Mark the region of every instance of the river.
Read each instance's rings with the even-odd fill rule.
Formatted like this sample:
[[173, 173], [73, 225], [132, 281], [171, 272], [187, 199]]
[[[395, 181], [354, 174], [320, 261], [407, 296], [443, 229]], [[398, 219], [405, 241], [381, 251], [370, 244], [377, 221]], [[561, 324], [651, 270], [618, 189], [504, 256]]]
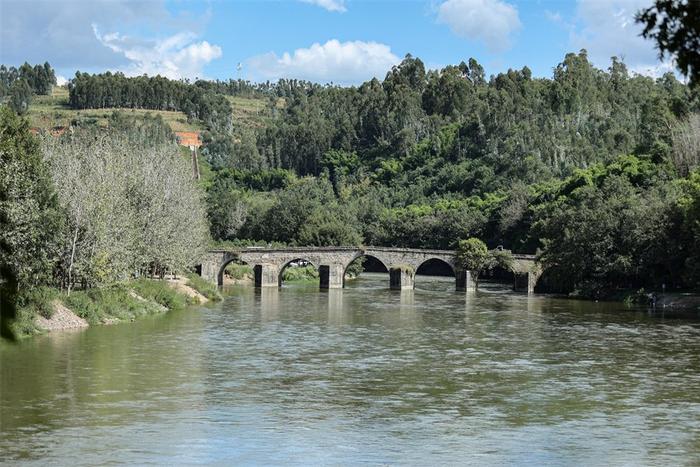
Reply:
[[453, 292], [453, 280], [419, 277], [416, 291], [388, 291], [388, 275], [366, 274], [343, 290], [319, 291], [315, 285], [293, 285], [274, 290], [233, 287], [225, 302], [122, 324], [38, 337], [15, 344], [0, 341], [0, 458], [3, 462], [41, 465], [150, 464], [367, 464], [698, 465], [700, 461], [700, 321], [625, 309], [620, 305], [523, 296], [492, 285], [475, 295]]

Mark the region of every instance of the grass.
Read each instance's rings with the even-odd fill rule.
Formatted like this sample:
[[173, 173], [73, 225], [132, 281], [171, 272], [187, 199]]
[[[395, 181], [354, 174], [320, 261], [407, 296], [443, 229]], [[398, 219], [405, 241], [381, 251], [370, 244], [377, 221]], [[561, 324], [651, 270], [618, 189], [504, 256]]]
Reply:
[[187, 285], [191, 287], [211, 301], [221, 301], [223, 298], [221, 294], [215, 285], [204, 279], [196, 274], [192, 273], [189, 273], [184, 276], [187, 278]]
[[251, 128], [258, 128], [263, 127], [270, 118], [267, 112], [267, 100], [259, 98], [249, 98], [237, 96], [225, 96], [230, 103], [233, 113], [234, 121], [238, 123], [242, 123], [244, 127]]
[[28, 111], [27, 116], [32, 127], [48, 129], [59, 126], [69, 126], [72, 121], [76, 120], [101, 126], [107, 126], [111, 114], [116, 110], [136, 117], [143, 118], [148, 114], [153, 115], [160, 115], [173, 131], [198, 131], [202, 129], [201, 125], [188, 122], [185, 114], [181, 112], [140, 109], [89, 109], [77, 110], [69, 108], [68, 99], [68, 90], [64, 87], [54, 87], [51, 95], [45, 96], [34, 96]]
[[[10, 330], [16, 338], [22, 338], [42, 333], [35, 323], [36, 317], [40, 315], [48, 319], [52, 316], [54, 309], [53, 303], [57, 300], [61, 302], [69, 309], [92, 325], [104, 323], [111, 320], [130, 321], [142, 316], [183, 309], [187, 306], [196, 304], [196, 300], [181, 294], [164, 281], [147, 279], [141, 279], [106, 287], [72, 291], [70, 295], [50, 287], [39, 287], [20, 293], [17, 302], [16, 317], [10, 325]], [[214, 286], [196, 276], [191, 279], [188, 275], [189, 285], [212, 300], [220, 300], [221, 296]]]
[[49, 319], [54, 313], [53, 302], [60, 296], [60, 292], [56, 289], [42, 286], [23, 291], [17, 298], [16, 318], [12, 323], [10, 327], [11, 331], [15, 336], [22, 337], [40, 333], [40, 331], [35, 324], [35, 318], [39, 315]]
[[[138, 317], [163, 312], [162, 306], [171, 309], [185, 308], [185, 300], [165, 283], [156, 283], [159, 281], [140, 280], [133, 283], [101, 288], [73, 292], [63, 300], [67, 307], [90, 324], [98, 324], [110, 319], [127, 320], [132, 320]], [[134, 289], [135, 293], [146, 300], [141, 300], [132, 294], [130, 289]]]

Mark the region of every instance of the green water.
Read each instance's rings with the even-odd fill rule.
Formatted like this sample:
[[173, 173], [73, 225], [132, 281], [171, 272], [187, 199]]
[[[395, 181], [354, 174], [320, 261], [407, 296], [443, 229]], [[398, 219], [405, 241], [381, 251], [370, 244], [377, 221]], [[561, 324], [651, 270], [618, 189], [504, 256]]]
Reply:
[[43, 465], [148, 464], [363, 464], [700, 465], [700, 322], [696, 319], [626, 311], [621, 306], [531, 297], [492, 287], [474, 296], [454, 292], [451, 280], [420, 279], [414, 292], [389, 292], [387, 275], [364, 275], [341, 291], [319, 292], [314, 285], [291, 285], [278, 290], [233, 289], [224, 303], [124, 324], [40, 337], [15, 344], [0, 342], [0, 462]]

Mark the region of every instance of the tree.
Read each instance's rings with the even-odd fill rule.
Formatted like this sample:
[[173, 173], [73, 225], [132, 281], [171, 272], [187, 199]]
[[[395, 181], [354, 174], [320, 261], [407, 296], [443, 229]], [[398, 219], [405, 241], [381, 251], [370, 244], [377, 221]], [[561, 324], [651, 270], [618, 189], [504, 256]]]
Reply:
[[636, 21], [644, 25], [642, 36], [656, 41], [660, 59], [664, 58], [667, 53], [674, 58], [677, 66], [683, 74], [689, 78], [692, 85], [698, 84], [700, 80], [700, 2], [693, 0], [655, 0], [654, 5], [637, 13]]
[[60, 230], [60, 216], [49, 173], [41, 157], [38, 143], [29, 131], [28, 121], [17, 117], [10, 109], [0, 107], [0, 292], [2, 333], [7, 335], [9, 322], [15, 318], [15, 301], [20, 290], [47, 283], [50, 279], [56, 254], [56, 232]]
[[77, 131], [60, 139], [49, 137], [44, 141], [44, 153], [50, 167], [61, 205], [66, 213], [66, 227], [62, 239], [63, 250], [58, 270], [63, 285], [69, 292], [77, 284], [88, 286], [109, 284], [144, 274], [161, 275], [167, 272], [180, 272], [196, 264], [204, 250], [208, 239], [206, 218], [202, 194], [192, 178], [191, 169], [174, 144], [137, 144], [120, 132], [97, 133]]
[[474, 281], [478, 281], [479, 275], [484, 271], [497, 267], [501, 267], [508, 270], [512, 270], [513, 259], [510, 252], [502, 250], [489, 251], [485, 243], [479, 239], [473, 237], [468, 239], [459, 241], [456, 253], [458, 267], [465, 271], [469, 271]]
[[19, 115], [24, 115], [27, 111], [31, 102], [32, 95], [32, 91], [27, 81], [23, 79], [15, 80], [10, 87], [9, 92], [10, 97], [9, 104], [12, 109]]
[[696, 168], [700, 167], [700, 114], [694, 114], [690, 115], [673, 130], [672, 137], [673, 146], [672, 155], [672, 160], [680, 176], [685, 177]]

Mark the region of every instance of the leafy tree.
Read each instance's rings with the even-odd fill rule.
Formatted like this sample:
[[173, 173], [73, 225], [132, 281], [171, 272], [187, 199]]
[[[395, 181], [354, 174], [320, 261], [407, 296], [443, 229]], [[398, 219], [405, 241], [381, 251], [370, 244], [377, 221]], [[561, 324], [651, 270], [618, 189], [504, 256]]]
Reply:
[[9, 105], [17, 114], [22, 115], [26, 114], [32, 99], [32, 91], [26, 80], [22, 79], [18, 79], [9, 87]]
[[70, 292], [75, 285], [90, 286], [110, 284], [143, 274], [161, 275], [167, 272], [181, 272], [194, 265], [200, 258], [208, 238], [203, 197], [192, 178], [191, 169], [174, 144], [153, 143], [135, 146], [132, 140], [120, 133], [97, 133], [77, 131], [60, 139], [48, 137], [44, 142], [44, 149], [61, 205], [66, 214], [65, 227], [62, 237], [62, 252], [57, 272], [64, 287]]
[[27, 121], [16, 116], [8, 108], [0, 108], [0, 301], [2, 305], [2, 334], [9, 334], [9, 322], [15, 318], [15, 302], [19, 291], [45, 284], [50, 281], [56, 253], [56, 233], [61, 229], [60, 216], [49, 173], [41, 157], [38, 143], [30, 133]]
[[641, 36], [655, 40], [661, 60], [667, 54], [672, 56], [681, 72], [686, 76], [690, 78], [691, 84], [697, 84], [700, 80], [700, 3], [693, 0], [655, 0], [654, 5], [639, 12], [636, 16], [636, 21], [645, 25]]
[[508, 270], [512, 269], [513, 260], [512, 256], [509, 252], [502, 250], [489, 251], [485, 243], [476, 237], [458, 241], [456, 253], [458, 268], [469, 271], [476, 282], [480, 274], [484, 271], [497, 267], [501, 267]]

